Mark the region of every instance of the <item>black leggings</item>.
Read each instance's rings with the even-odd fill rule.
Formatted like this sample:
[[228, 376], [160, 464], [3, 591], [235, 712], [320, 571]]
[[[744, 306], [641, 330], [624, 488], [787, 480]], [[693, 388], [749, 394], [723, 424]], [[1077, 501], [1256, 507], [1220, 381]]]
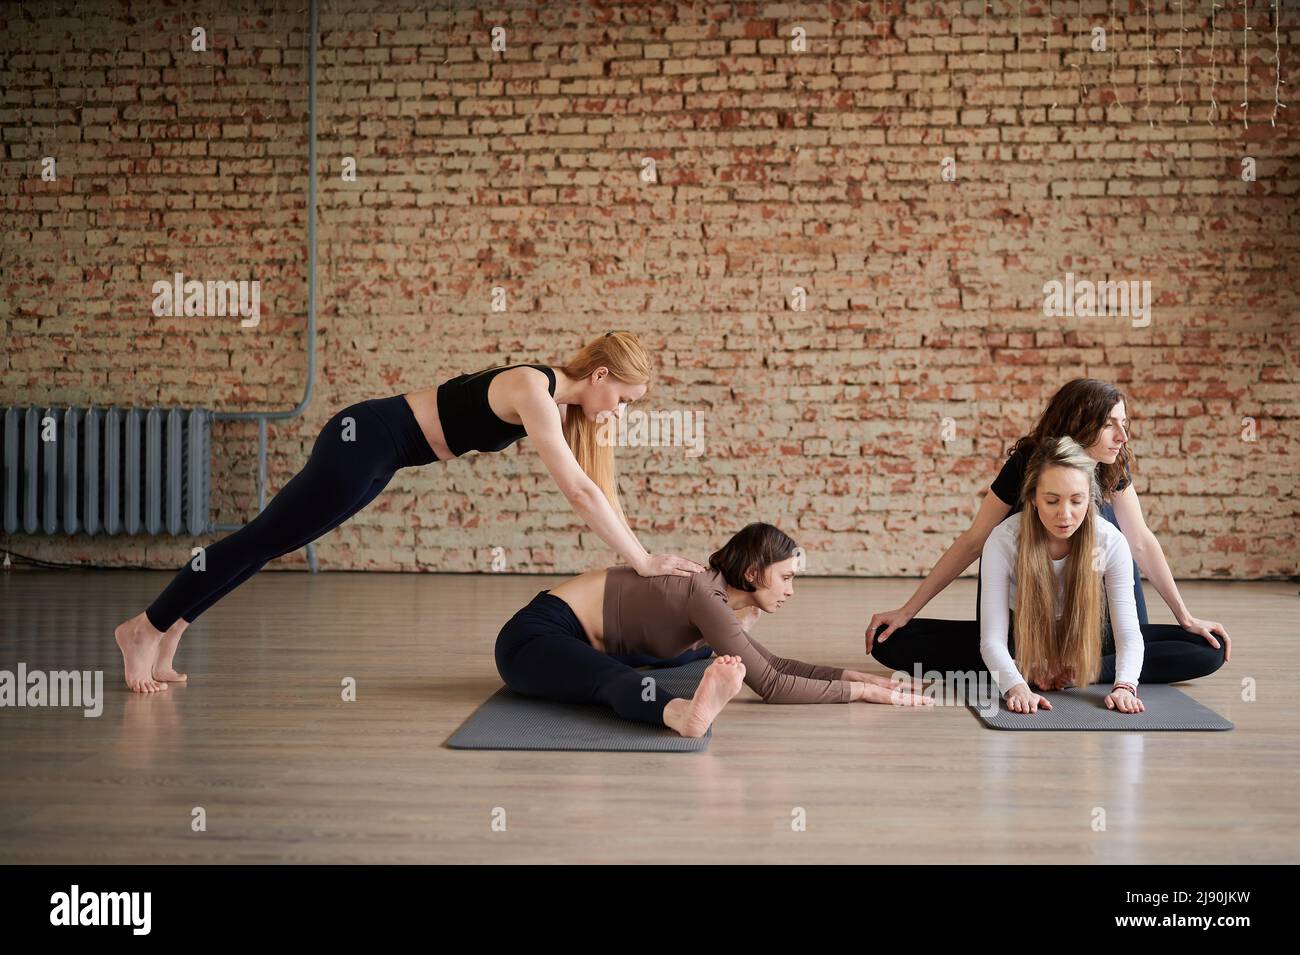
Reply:
[[188, 561], [145, 612], [153, 627], [165, 631], [180, 618], [190, 622], [270, 561], [302, 547], [336, 527], [367, 505], [384, 489], [399, 468], [424, 465], [437, 459], [403, 395], [358, 402], [336, 413], [318, 434], [307, 462], [254, 519], [239, 530], [205, 548], [203, 568], [197, 571]]
[[[547, 591], [541, 591], [503, 626], [496, 641], [495, 656], [498, 670], [507, 687], [524, 695], [561, 702], [596, 703], [610, 707], [624, 719], [664, 726], [664, 708], [675, 696], [658, 687], [649, 676], [592, 647], [577, 616], [565, 601]], [[696, 657], [703, 651], [690, 651]]]
[[[892, 670], [913, 674], [918, 665], [921, 671], [986, 672], [980, 651], [980, 625], [974, 621], [927, 618], [914, 618], [898, 629], [883, 643], [876, 641], [872, 650], [872, 657]], [[1224, 662], [1225, 643], [1216, 650], [1202, 637], [1174, 625], [1147, 624], [1140, 626], [1145, 645], [1140, 683], [1165, 684], [1200, 678], [1218, 670]], [[1115, 654], [1111, 640], [1104, 645], [1099, 683], [1113, 683], [1115, 676]], [[1014, 640], [1009, 632], [1008, 647], [1014, 657]]]

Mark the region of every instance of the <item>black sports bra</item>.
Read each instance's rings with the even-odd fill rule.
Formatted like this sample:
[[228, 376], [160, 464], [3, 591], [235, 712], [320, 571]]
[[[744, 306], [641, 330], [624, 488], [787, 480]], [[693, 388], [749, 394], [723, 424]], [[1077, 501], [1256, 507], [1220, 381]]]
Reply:
[[[445, 441], [454, 455], [459, 456], [471, 450], [497, 453], [527, 435], [524, 427], [503, 421], [491, 409], [488, 399], [488, 389], [491, 381], [499, 372], [526, 365], [508, 365], [490, 368], [471, 374], [462, 374], [441, 384], [437, 392], [437, 407]], [[527, 364], [546, 373], [549, 380], [548, 390], [553, 398], [556, 388], [555, 372], [547, 365]]]

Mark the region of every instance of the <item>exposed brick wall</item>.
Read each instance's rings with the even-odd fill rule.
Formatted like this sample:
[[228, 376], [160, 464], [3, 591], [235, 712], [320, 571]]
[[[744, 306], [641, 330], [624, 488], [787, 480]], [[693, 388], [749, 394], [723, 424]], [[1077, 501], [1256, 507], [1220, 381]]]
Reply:
[[[319, 376], [303, 418], [270, 426], [270, 492], [298, 470], [324, 420], [349, 402], [411, 390], [499, 361], [564, 361], [588, 337], [619, 326], [640, 333], [659, 361], [651, 407], [705, 411], [705, 454], [691, 458], [680, 447], [620, 450], [625, 508], [646, 546], [702, 557], [748, 519], [777, 522], [807, 548], [809, 574], [922, 575], [969, 522], [1002, 454], [1060, 383], [1081, 373], [1112, 380], [1128, 391], [1143, 508], [1177, 576], [1249, 578], [1297, 574], [1297, 292], [1300, 14], [1286, 2], [1279, 33], [1283, 103], [1274, 127], [1274, 30], [1267, 1], [1249, 4], [1247, 128], [1242, 121], [1242, 3], [1223, 3], [1210, 33], [1210, 1], [1150, 5], [1100, 2], [1040, 4], [984, 3], [348, 3], [321, 2], [319, 62]], [[85, 2], [72, 4], [8, 3], [0, 11], [2, 257], [0, 404], [199, 405], [224, 410], [289, 409], [301, 396], [305, 372], [306, 4]], [[576, 521], [526, 441], [507, 452], [400, 472], [384, 496], [319, 544], [324, 569], [489, 570], [498, 545], [510, 571], [574, 571], [613, 557]], [[1150, 281], [1154, 303], [1148, 328], [1122, 318], [1046, 318], [1042, 286], [1070, 271], [1083, 278]], [[261, 280], [262, 319], [154, 317], [152, 283], [177, 271], [189, 278]], [[7, 546], [48, 559], [175, 566], [188, 557], [188, 538], [15, 538]], [[256, 425], [228, 423], [216, 426], [215, 520], [247, 520], [255, 499]], [[209, 53], [189, 51], [193, 25], [207, 27]], [[1092, 27], [1108, 29], [1108, 51], [1087, 50]], [[358, 157], [358, 182], [340, 180], [342, 156]], [[490, 289], [508, 290], [509, 311], [491, 311]], [[658, 182], [639, 181], [643, 156], [656, 159]], [[57, 157], [57, 182], [39, 178], [44, 155]], [[1242, 156], [1256, 158], [1258, 181], [1241, 181]], [[806, 30], [808, 52], [790, 52], [792, 28]], [[506, 27], [506, 52], [491, 51], [492, 27]], [[1243, 417], [1255, 418], [1258, 441], [1241, 440]], [[792, 308], [793, 287], [808, 289], [807, 311]], [[945, 156], [956, 158], [956, 181], [940, 178]], [[272, 566], [303, 566], [301, 552]]]

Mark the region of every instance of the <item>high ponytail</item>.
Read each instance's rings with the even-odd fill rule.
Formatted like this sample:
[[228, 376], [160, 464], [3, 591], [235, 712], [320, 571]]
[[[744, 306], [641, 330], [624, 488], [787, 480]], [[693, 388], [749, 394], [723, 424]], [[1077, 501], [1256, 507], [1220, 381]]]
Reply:
[[[637, 337], [632, 332], [617, 331], [606, 334], [588, 343], [561, 371], [570, 379], [585, 380], [597, 367], [606, 367], [614, 378], [627, 384], [649, 384], [651, 375], [651, 359]], [[580, 410], [570, 405], [566, 412], [563, 427], [564, 436], [579, 466], [601, 490], [620, 519], [627, 522], [619, 500], [613, 444], [599, 442], [598, 435], [604, 423], [587, 419]]]

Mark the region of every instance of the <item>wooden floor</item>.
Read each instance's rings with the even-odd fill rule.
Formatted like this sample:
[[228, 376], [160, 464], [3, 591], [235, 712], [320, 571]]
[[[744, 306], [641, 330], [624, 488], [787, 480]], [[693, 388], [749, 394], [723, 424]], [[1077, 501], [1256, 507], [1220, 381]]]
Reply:
[[[717, 720], [708, 752], [691, 754], [469, 752], [446, 749], [445, 740], [500, 683], [492, 660], [495, 635], [508, 615], [559, 578], [505, 576], [261, 573], [189, 629], [177, 660], [192, 683], [148, 698], [122, 687], [112, 626], [145, 606], [170, 577], [162, 573], [25, 571], [0, 574], [0, 669], [103, 669], [105, 709], [97, 720], [70, 709], [0, 708], [0, 863], [335, 862], [544, 862], [1169, 863], [1296, 862], [1300, 857], [1297, 587], [1286, 583], [1186, 583], [1183, 591], [1194, 613], [1222, 620], [1237, 639], [1229, 667], [1183, 689], [1237, 724], [1231, 733], [1012, 733], [987, 730], [963, 707], [914, 711], [879, 705], [767, 706], [746, 689]], [[775, 652], [817, 662], [865, 668], [861, 635], [870, 613], [901, 604], [916, 582], [803, 579], [787, 607], [755, 630]], [[962, 580], [930, 604], [928, 616], [970, 617], [975, 582]], [[1156, 594], [1147, 588], [1154, 622], [1172, 619]], [[342, 703], [340, 680], [357, 679], [358, 701]], [[190, 831], [195, 806], [206, 810], [207, 832]], [[807, 810], [807, 831], [791, 831], [795, 807]], [[1107, 831], [1093, 831], [1094, 807], [1107, 810]], [[1256, 682], [1258, 701], [1242, 702], [1242, 682]], [[506, 831], [492, 830], [494, 808], [505, 809]]]

